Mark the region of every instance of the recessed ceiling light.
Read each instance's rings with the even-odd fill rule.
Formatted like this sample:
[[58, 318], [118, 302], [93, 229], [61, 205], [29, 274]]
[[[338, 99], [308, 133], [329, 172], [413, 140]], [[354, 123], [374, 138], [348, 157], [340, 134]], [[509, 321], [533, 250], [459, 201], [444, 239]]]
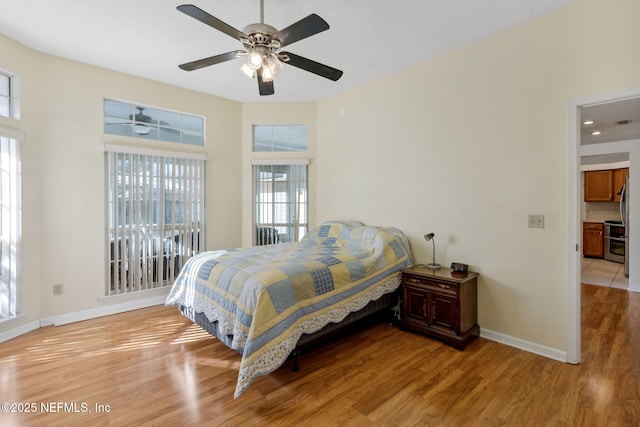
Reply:
[[592, 135], [600, 135], [601, 133], [601, 131], [596, 131], [592, 132]]
[[585, 125], [590, 125], [594, 124], [594, 121], [592, 120], [587, 120], [582, 123]]

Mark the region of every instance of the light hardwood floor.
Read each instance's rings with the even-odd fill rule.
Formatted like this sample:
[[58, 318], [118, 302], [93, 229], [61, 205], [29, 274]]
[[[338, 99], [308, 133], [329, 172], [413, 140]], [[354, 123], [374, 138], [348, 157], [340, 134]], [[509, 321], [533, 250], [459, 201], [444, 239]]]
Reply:
[[582, 364], [565, 364], [480, 338], [461, 352], [426, 337], [379, 323], [322, 346], [301, 356], [299, 373], [291, 371], [291, 361], [270, 375], [257, 379], [240, 398], [232, 399], [240, 357], [177, 313], [176, 308], [156, 307], [58, 327], [45, 327], [0, 345], [0, 400], [18, 405], [36, 404], [34, 413], [0, 412], [0, 426], [140, 425], [234, 425], [433, 426], [595, 426], [640, 425], [640, 295], [613, 288], [582, 285]]

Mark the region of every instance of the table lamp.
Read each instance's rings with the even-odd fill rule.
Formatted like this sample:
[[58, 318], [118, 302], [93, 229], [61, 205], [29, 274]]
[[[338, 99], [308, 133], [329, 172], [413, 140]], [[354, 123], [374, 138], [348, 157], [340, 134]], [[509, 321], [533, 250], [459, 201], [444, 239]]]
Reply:
[[433, 247], [433, 259], [432, 263], [428, 264], [427, 267], [432, 270], [437, 270], [441, 268], [441, 265], [435, 262], [435, 243], [434, 238], [435, 234], [433, 233], [429, 233], [424, 235], [425, 240], [428, 241], [432, 241]]

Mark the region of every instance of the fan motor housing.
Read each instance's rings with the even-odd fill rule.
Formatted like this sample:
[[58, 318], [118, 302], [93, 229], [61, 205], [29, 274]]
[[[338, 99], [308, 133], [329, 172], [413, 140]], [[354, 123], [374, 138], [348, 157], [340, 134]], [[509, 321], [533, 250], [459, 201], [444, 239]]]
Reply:
[[272, 40], [272, 35], [276, 33], [277, 29], [269, 25], [260, 23], [252, 24], [246, 26], [243, 30], [243, 32], [248, 35], [254, 40], [256, 44], [268, 45]]

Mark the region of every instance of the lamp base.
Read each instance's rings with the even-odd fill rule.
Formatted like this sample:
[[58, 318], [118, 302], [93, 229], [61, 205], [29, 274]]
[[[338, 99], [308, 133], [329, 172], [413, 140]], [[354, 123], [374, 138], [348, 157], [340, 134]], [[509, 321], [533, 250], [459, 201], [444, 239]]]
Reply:
[[437, 263], [429, 263], [431, 264], [427, 264], [427, 268], [431, 269], [432, 270], [439, 270], [441, 267], [441, 265]]

